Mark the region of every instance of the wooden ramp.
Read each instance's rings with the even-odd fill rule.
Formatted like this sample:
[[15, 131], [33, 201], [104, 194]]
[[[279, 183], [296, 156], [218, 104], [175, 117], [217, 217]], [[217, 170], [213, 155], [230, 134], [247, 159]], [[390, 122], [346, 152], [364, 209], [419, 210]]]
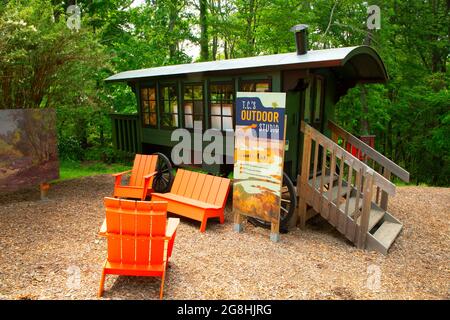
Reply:
[[[388, 195], [395, 196], [395, 185], [389, 181], [390, 173], [399, 169], [403, 170], [400, 175], [405, 171], [383, 156], [383, 166], [373, 160], [372, 166], [379, 168], [376, 170], [368, 165], [368, 155], [363, 162], [345, 150], [336, 142], [328, 138], [303, 122], [302, 127], [304, 134], [304, 146], [302, 162], [302, 173], [298, 180], [300, 225], [304, 228], [307, 218], [307, 207], [310, 207], [324, 218], [349, 240], [359, 248], [378, 251], [386, 255], [389, 249], [399, 234], [403, 225], [387, 211]], [[363, 150], [370, 147], [365, 144], [359, 146]]]

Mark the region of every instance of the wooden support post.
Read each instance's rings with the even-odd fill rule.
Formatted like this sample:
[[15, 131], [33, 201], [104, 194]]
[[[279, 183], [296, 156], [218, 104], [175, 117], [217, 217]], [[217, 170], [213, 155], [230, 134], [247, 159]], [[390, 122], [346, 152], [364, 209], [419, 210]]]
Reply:
[[279, 218], [278, 221], [272, 221], [271, 224], [271, 231], [270, 238], [272, 242], [279, 242], [280, 238], [279, 229]]
[[335, 131], [332, 131], [331, 134], [331, 140], [337, 144], [338, 144], [338, 140], [339, 138]]
[[243, 226], [244, 216], [236, 211], [234, 213], [234, 221], [233, 230], [236, 232], [243, 232]]
[[367, 172], [364, 176], [364, 185], [363, 204], [361, 218], [359, 228], [360, 232], [359, 233], [357, 247], [361, 249], [365, 249], [366, 238], [368, 230], [369, 219], [372, 202], [373, 182], [373, 173]]
[[304, 136], [303, 151], [302, 166], [301, 181], [300, 188], [298, 188], [299, 200], [299, 224], [300, 228], [304, 228], [306, 223], [306, 205], [305, 196], [301, 193], [305, 193], [307, 187], [310, 167], [311, 147], [311, 130], [309, 126], [305, 128]]
[[[388, 193], [383, 190], [381, 194], [380, 206], [383, 210], [387, 211], [388, 203]], [[385, 168], [384, 169], [383, 176], [388, 180], [390, 180], [391, 174], [391, 172]]]
[[50, 187], [50, 184], [46, 183], [41, 183], [40, 186], [40, 197], [42, 201], [48, 200], [48, 191]]

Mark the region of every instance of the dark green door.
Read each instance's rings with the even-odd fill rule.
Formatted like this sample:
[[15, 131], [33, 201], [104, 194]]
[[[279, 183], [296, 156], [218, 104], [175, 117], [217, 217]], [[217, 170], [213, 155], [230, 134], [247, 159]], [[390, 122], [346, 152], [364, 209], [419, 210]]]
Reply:
[[286, 112], [287, 118], [286, 137], [285, 166], [284, 171], [288, 174], [292, 181], [295, 181], [297, 177], [298, 162], [299, 152], [298, 146], [300, 117], [301, 99], [300, 101], [301, 93], [297, 91], [298, 92], [287, 92], [286, 97]]
[[[301, 105], [300, 118], [299, 122], [303, 121], [311, 126], [320, 132], [323, 132], [324, 128], [324, 95], [325, 91], [324, 84], [324, 77], [319, 75], [309, 77], [309, 86], [301, 93], [300, 104]], [[298, 144], [298, 156], [297, 158], [298, 162], [297, 172], [301, 166], [303, 146], [303, 142], [304, 138], [303, 134], [299, 129], [298, 135], [299, 139]], [[318, 156], [318, 167], [321, 167], [322, 154], [320, 149]]]

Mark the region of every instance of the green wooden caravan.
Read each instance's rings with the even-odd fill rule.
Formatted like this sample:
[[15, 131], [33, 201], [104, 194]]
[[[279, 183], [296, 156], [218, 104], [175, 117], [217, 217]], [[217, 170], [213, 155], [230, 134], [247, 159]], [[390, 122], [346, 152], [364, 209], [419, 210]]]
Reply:
[[[171, 148], [176, 142], [170, 142], [173, 129], [180, 128], [193, 129], [193, 121], [201, 121], [203, 129], [215, 128], [219, 130], [234, 129], [234, 99], [236, 91], [287, 92], [286, 106], [288, 119], [286, 137], [285, 171], [292, 180], [296, 181], [299, 164], [298, 156], [301, 145], [300, 124], [302, 119], [321, 132], [327, 131], [327, 121], [333, 119], [335, 104], [346, 91], [358, 83], [378, 83], [387, 81], [387, 73], [381, 58], [375, 50], [367, 46], [350, 47], [299, 52], [168, 66], [122, 72], [105, 79], [109, 82], [126, 82], [137, 96], [138, 108], [137, 115], [112, 115], [115, 146], [119, 149], [132, 152], [150, 152], [159, 151], [169, 156]], [[207, 170], [213, 172], [223, 172], [224, 168], [208, 166]]]
[[[327, 137], [331, 137], [336, 102], [351, 88], [360, 83], [385, 83], [388, 78], [385, 66], [378, 53], [369, 46], [344, 47], [319, 50], [307, 50], [307, 28], [303, 25], [293, 27], [297, 45], [297, 52], [225, 60], [166, 66], [122, 72], [105, 79], [109, 82], [126, 82], [136, 95], [138, 113], [133, 115], [112, 114], [114, 144], [118, 149], [131, 152], [153, 153], [160, 152], [170, 158], [171, 149], [177, 142], [171, 142], [171, 132], [177, 128], [193, 129], [194, 121], [201, 121], [203, 130], [212, 128], [223, 131], [234, 129], [234, 101], [237, 91], [258, 92], [286, 92], [286, 108], [287, 118], [284, 186], [289, 186], [291, 201], [302, 203], [302, 198], [298, 199], [294, 186], [300, 187], [301, 166], [305, 126]], [[232, 171], [232, 165], [209, 165], [203, 164], [202, 169], [211, 173], [227, 174]], [[285, 218], [284, 226], [296, 207], [291, 205]]]

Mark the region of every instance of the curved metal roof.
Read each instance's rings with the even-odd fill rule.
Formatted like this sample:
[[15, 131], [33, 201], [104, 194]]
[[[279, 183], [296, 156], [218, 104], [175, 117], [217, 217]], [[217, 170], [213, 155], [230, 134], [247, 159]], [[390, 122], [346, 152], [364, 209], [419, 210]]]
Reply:
[[295, 52], [291, 53], [279, 54], [224, 60], [174, 65], [144, 69], [127, 71], [108, 77], [105, 81], [131, 81], [139, 79], [167, 76], [178, 76], [192, 74], [228, 72], [236, 72], [247, 69], [258, 69], [260, 68], [278, 70], [314, 68], [333, 68], [342, 69], [340, 73], [347, 79], [353, 79], [357, 81], [372, 82], [385, 82], [387, 79], [387, 73], [384, 65], [378, 53], [372, 48], [368, 46], [357, 46], [319, 50], [311, 50], [303, 55], [299, 55]]

